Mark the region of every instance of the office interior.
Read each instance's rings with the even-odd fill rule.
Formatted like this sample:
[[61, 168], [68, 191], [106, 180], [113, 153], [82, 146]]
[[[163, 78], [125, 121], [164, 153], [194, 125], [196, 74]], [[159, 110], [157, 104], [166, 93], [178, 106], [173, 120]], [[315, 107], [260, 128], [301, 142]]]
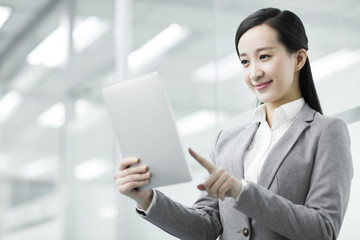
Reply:
[[[255, 98], [244, 83], [235, 50], [234, 37], [237, 26], [247, 15], [262, 7], [275, 7], [294, 11], [304, 22], [309, 40], [309, 56], [317, 90], [325, 114], [343, 119], [349, 128], [352, 145], [352, 153], [355, 173], [352, 184], [350, 201], [339, 239], [356, 239], [356, 231], [360, 218], [360, 93], [360, 2], [356, 0], [337, 1], [333, 0], [273, 1], [213, 0], [77, 0], [0, 0], [0, 240], [47, 239], [56, 240], [85, 239], [89, 240], [102, 239], [170, 239], [176, 239], [136, 215], [134, 202], [120, 195], [114, 184], [113, 175], [121, 156], [101, 94], [103, 87], [155, 71], [162, 77], [174, 114], [183, 148], [192, 147], [204, 156], [208, 156], [219, 130], [244, 124], [252, 119], [252, 110], [255, 106]], [[189, 206], [200, 196], [196, 186], [207, 173], [187, 154], [187, 159], [193, 178], [191, 182], [159, 188], [176, 201]]]

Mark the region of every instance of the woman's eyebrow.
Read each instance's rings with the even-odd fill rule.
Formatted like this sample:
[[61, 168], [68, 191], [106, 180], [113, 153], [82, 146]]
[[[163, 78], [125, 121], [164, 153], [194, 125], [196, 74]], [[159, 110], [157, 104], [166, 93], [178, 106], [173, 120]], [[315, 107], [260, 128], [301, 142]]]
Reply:
[[[256, 49], [256, 52], [261, 52], [261, 51], [274, 49], [276, 47], [272, 47], [268, 46], [270, 47], [263, 47]], [[242, 56], [247, 56], [247, 54], [245, 53], [241, 53], [239, 54], [240, 58]]]

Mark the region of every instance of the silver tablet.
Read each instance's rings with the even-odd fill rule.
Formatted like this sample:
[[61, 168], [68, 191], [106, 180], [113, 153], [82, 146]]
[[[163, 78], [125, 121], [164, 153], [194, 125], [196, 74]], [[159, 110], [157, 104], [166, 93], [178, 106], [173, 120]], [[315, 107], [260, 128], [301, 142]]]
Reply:
[[106, 107], [111, 119], [123, 157], [135, 156], [140, 158], [140, 164], [144, 164], [148, 166], [152, 176], [149, 184], [143, 187], [145, 189], [186, 182], [191, 180], [191, 175], [185, 157], [178, 134], [170, 105], [161, 79], [157, 73], [151, 73], [138, 78], [121, 82], [109, 87], [104, 88], [102, 92]]

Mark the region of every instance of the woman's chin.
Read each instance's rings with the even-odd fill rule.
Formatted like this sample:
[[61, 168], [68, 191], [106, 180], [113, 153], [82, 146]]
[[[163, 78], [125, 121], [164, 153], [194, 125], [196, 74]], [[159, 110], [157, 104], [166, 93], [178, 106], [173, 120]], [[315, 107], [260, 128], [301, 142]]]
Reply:
[[260, 102], [264, 103], [268, 103], [272, 101], [272, 99], [268, 97], [261, 96], [257, 96]]

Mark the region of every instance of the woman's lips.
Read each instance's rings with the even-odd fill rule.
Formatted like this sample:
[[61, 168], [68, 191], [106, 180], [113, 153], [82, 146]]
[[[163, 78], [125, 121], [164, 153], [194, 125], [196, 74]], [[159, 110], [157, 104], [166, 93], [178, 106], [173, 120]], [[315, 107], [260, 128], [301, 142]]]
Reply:
[[256, 90], [262, 90], [269, 86], [271, 84], [272, 80], [267, 82], [257, 84], [255, 85], [254, 86]]

